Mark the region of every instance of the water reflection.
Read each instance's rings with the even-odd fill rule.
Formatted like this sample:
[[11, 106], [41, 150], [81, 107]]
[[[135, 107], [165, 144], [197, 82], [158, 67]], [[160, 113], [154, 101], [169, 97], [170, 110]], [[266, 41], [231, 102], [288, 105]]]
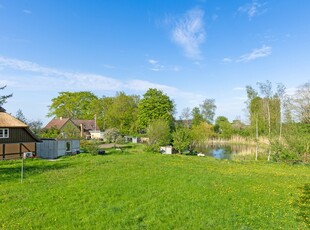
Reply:
[[[256, 146], [248, 145], [207, 145], [207, 146], [199, 148], [199, 150], [197, 151], [204, 153], [205, 155], [213, 157], [219, 159], [232, 159], [237, 156], [238, 157], [246, 156], [247, 157], [255, 156], [256, 150]], [[261, 153], [265, 153], [267, 151], [263, 148], [259, 148], [258, 151], [261, 155]]]

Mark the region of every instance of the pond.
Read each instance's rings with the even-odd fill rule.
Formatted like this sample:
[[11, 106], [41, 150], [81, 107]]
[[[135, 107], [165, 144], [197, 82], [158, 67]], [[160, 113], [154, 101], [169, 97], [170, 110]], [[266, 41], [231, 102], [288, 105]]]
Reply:
[[[199, 149], [199, 152], [203, 153], [207, 156], [210, 156], [219, 159], [232, 159], [237, 158], [246, 159], [244, 158], [251, 159], [255, 159], [256, 150], [256, 146], [250, 145], [230, 145], [226, 144], [228, 145], [208, 145], [205, 147]], [[267, 150], [263, 148], [259, 148], [258, 151], [259, 155], [264, 154], [266, 154]]]

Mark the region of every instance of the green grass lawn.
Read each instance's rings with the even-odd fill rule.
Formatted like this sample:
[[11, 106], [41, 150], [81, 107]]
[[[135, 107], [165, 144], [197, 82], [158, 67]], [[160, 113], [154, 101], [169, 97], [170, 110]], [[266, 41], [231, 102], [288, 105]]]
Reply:
[[109, 150], [107, 155], [99, 155], [83, 154], [61, 158], [56, 161], [51, 161], [36, 159], [26, 159], [25, 164], [25, 171], [24, 182], [20, 183], [20, 171], [21, 161], [0, 161], [0, 229], [306, 229], [309, 225], [309, 198], [310, 168], [304, 165], [289, 165], [264, 162], [216, 160], [212, 158], [176, 155], [167, 155], [144, 153], [139, 146], [122, 152]]

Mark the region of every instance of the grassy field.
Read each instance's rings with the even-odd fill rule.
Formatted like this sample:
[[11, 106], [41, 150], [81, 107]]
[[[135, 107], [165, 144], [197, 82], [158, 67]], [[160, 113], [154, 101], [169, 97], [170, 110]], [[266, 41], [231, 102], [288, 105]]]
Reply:
[[36, 159], [26, 159], [25, 164], [25, 173], [24, 182], [20, 183], [20, 171], [21, 161], [0, 161], [0, 229], [305, 229], [309, 226], [309, 196], [310, 170], [309, 166], [301, 165], [290, 165], [262, 162], [217, 160], [213, 158], [175, 155], [166, 155], [143, 153], [140, 145], [123, 151], [108, 151], [108, 155], [99, 155], [83, 154], [61, 158], [56, 161], [51, 161]]

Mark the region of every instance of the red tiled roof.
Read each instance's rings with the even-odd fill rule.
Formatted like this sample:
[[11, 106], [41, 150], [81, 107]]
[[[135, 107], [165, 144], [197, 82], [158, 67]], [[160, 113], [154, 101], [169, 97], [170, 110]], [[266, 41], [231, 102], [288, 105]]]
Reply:
[[80, 128], [82, 123], [84, 131], [95, 130], [99, 130], [99, 128], [97, 125], [95, 128], [95, 121], [93, 120], [78, 120], [67, 118], [63, 118], [61, 119], [53, 119], [44, 127], [47, 129], [53, 128], [53, 127], [57, 129], [61, 129], [69, 120], [73, 122], [76, 126]]
[[44, 127], [47, 129], [53, 128], [60, 129], [71, 119], [68, 118], [63, 118], [59, 119], [53, 119]]

